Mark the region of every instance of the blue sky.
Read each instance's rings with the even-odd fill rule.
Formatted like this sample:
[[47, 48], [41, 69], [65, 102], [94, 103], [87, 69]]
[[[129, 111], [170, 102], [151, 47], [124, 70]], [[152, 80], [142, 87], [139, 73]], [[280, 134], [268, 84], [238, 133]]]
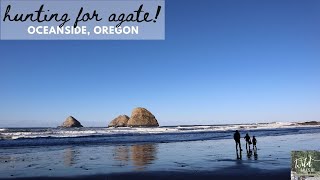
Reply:
[[162, 41], [0, 41], [0, 127], [27, 126], [56, 126], [61, 124], [68, 115], [73, 115], [86, 126], [106, 126], [112, 119], [120, 114], [131, 114], [131, 110], [136, 107], [144, 107], [153, 112], [161, 125], [241, 123], [258, 122], [320, 120], [320, 1], [316, 0], [204, 0], [200, 1], [190, 0], [180, 1], [179, 0], [166, 1], [166, 40]]

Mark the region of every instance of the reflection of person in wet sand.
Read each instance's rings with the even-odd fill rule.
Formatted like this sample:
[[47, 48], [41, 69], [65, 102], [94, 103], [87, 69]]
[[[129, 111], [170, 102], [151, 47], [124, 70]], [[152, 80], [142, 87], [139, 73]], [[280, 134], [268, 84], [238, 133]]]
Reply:
[[257, 149], [255, 147], [254, 152], [254, 159], [257, 160], [258, 160], [258, 158]]
[[251, 159], [252, 155], [252, 151], [251, 150], [247, 150], [247, 158], [250, 159]]
[[242, 151], [240, 151], [240, 154], [237, 150], [237, 159], [242, 160]]
[[234, 134], [234, 139], [236, 143], [236, 151], [238, 151], [238, 145], [240, 149], [240, 151], [242, 151], [241, 147], [240, 138], [240, 134], [238, 130], [236, 130], [236, 132]]
[[157, 150], [155, 145], [153, 144], [139, 144], [135, 145], [132, 145], [131, 148], [131, 158], [133, 162], [136, 167], [139, 167], [139, 169], [143, 169], [147, 164], [149, 164], [156, 159], [156, 152]]

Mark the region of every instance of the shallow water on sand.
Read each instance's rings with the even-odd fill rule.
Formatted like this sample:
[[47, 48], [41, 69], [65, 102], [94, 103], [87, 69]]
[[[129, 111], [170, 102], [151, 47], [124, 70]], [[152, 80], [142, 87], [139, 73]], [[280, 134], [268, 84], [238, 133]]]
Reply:
[[88, 146], [82, 145], [35, 147], [17, 147], [5, 148], [0, 150], [0, 178], [46, 176], [54, 177], [86, 175], [120, 173], [128, 172], [165, 171], [190, 172], [213, 171], [243, 171], [248, 170], [252, 171], [267, 170], [288, 169], [288, 174], [290, 167], [290, 152], [293, 150], [320, 150], [320, 146], [318, 142], [320, 138], [320, 133], [315, 133], [311, 134], [302, 134], [275, 136], [257, 137], [258, 145], [257, 155], [247, 156], [244, 141], [242, 141], [242, 146], [243, 150], [241, 159], [237, 158], [234, 141], [231, 139], [196, 141], [165, 143], [149, 143], [92, 145]]

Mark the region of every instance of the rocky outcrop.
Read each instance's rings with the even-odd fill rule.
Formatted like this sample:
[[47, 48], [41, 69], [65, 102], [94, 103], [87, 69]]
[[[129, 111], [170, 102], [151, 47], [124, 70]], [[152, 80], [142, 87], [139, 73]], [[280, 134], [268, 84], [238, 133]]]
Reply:
[[83, 127], [80, 122], [73, 117], [71, 116], [69, 116], [60, 127], [68, 128], [75, 127]]
[[126, 115], [121, 115], [111, 121], [108, 126], [109, 127], [126, 127], [129, 119], [130, 118]]
[[131, 116], [127, 124], [127, 126], [136, 127], [142, 126], [145, 127], [155, 127], [159, 126], [159, 125], [154, 115], [146, 109], [144, 108], [142, 108], [138, 107], [140, 108], [135, 108], [132, 112]]

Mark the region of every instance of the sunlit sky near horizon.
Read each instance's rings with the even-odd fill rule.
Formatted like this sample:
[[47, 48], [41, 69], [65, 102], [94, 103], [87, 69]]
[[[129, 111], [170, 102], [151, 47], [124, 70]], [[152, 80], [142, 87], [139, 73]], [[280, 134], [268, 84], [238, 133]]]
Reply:
[[316, 0], [204, 0], [200, 1], [190, 0], [181, 1], [175, 0], [167, 0], [166, 5], [166, 40], [162, 41], [0, 41], [0, 127], [23, 127], [58, 126], [71, 114], [85, 126], [106, 126], [112, 119], [121, 114], [129, 115], [134, 107], [145, 107], [155, 115], [161, 125], [221, 124], [284, 121], [301, 121], [320, 120], [320, 1]]

